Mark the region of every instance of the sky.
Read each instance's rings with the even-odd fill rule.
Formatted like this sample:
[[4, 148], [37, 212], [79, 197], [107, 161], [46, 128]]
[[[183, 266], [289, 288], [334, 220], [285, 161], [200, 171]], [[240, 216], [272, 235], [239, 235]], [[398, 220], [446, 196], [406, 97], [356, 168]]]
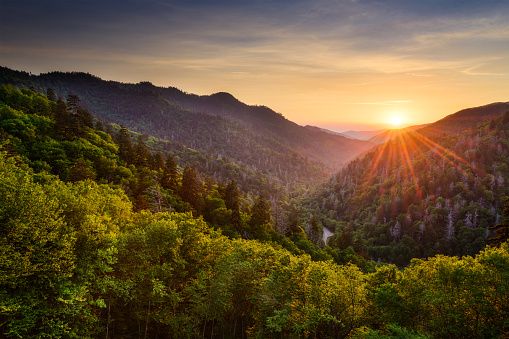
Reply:
[[89, 0], [0, 0], [0, 65], [37, 74], [55, 71], [84, 71], [105, 79], [129, 83], [149, 81], [158, 86], [172, 86], [187, 92], [203, 95], [227, 91], [245, 103], [268, 106], [298, 124], [318, 126], [336, 131], [357, 130], [374, 130], [396, 125], [401, 127], [432, 122], [464, 108], [509, 100], [509, 0], [240, 0]]

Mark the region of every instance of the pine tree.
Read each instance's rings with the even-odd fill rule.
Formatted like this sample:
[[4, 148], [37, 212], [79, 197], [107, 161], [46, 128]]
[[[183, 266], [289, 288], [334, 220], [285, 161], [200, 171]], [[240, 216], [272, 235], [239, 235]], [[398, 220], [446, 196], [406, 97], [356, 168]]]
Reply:
[[55, 110], [55, 130], [60, 140], [72, 140], [72, 134], [70, 128], [71, 123], [71, 119], [70, 115], [67, 110], [66, 104], [62, 99], [58, 99], [57, 104]]
[[260, 226], [267, 223], [270, 223], [271, 219], [270, 210], [269, 204], [263, 195], [257, 196], [257, 198], [253, 206], [251, 216], [250, 222], [250, 226]]
[[121, 125], [121, 127], [116, 136], [116, 142], [119, 147], [119, 157], [124, 161], [129, 164], [133, 163], [133, 148], [131, 140], [130, 134], [126, 127]]
[[75, 182], [84, 180], [89, 179], [94, 180], [96, 176], [95, 174], [85, 161], [83, 158], [79, 158], [70, 170], [70, 175], [69, 179], [71, 182]]
[[289, 237], [295, 234], [302, 233], [303, 231], [299, 224], [298, 217], [299, 219], [299, 211], [293, 207], [291, 211], [290, 212], [288, 219], [288, 224], [289, 224], [286, 235], [287, 236]]
[[80, 131], [83, 126], [88, 127], [92, 129], [94, 128], [93, 119], [93, 118], [90, 112], [86, 109], [82, 107], [78, 107], [77, 112], [77, 117], [79, 120], [80, 127]]
[[78, 110], [79, 104], [80, 99], [78, 95], [70, 94], [67, 97], [67, 107], [68, 111], [72, 114], [77, 114]]
[[198, 212], [200, 209], [200, 195], [202, 190], [202, 186], [198, 178], [197, 172], [193, 166], [189, 166], [184, 169], [182, 180], [182, 185], [180, 193], [182, 200], [189, 203], [194, 210]]
[[140, 135], [137, 138], [137, 142], [135, 146], [134, 155], [135, 164], [138, 166], [148, 166], [149, 163], [151, 159], [151, 153], [147, 147], [144, 140], [144, 136]]
[[48, 100], [50, 100], [56, 102], [57, 100], [57, 98], [55, 92], [52, 88], [47, 88], [47, 96]]
[[166, 159], [165, 166], [163, 169], [163, 174], [161, 180], [161, 186], [165, 189], [170, 189], [176, 192], [177, 190], [177, 181], [178, 177], [177, 166], [174, 157], [169, 153]]
[[159, 151], [152, 157], [151, 166], [152, 169], [158, 171], [156, 170], [162, 169], [164, 172], [164, 168], [166, 167], [162, 153]]
[[105, 130], [104, 131], [104, 126], [103, 122], [99, 119], [98, 118], [95, 125], [95, 129], [98, 131], [104, 132]]
[[316, 244], [319, 242], [320, 238], [320, 230], [317, 218], [313, 215], [310, 220], [310, 224], [308, 232], [308, 236], [311, 241]]
[[225, 189], [224, 199], [226, 208], [232, 211], [232, 217], [231, 222], [235, 229], [240, 232], [242, 227], [240, 212], [240, 202], [239, 191], [235, 180], [231, 180], [227, 185]]

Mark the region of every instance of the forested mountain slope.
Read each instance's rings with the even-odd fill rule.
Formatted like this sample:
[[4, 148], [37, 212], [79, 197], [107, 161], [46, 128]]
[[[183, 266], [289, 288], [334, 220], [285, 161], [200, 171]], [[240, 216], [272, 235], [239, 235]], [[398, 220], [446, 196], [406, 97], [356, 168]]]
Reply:
[[[299, 224], [293, 221], [291, 228], [283, 224], [289, 211], [282, 209], [285, 204], [285, 196], [260, 174], [230, 163], [226, 163], [221, 159], [214, 161], [196, 151], [175, 143], [162, 141], [133, 133], [123, 127], [105, 132], [101, 121], [94, 122], [89, 112], [77, 104], [76, 97], [68, 96], [67, 103], [60, 99], [55, 102], [42, 94], [26, 88], [19, 90], [11, 85], [0, 85], [0, 153], [4, 152], [9, 157], [15, 157], [39, 176], [49, 174], [56, 175], [60, 181], [69, 183], [90, 180], [122, 190], [131, 202], [134, 211], [167, 212], [192, 212], [194, 217], [203, 218], [211, 228], [219, 229], [230, 238], [241, 238], [277, 243], [295, 253], [307, 253], [317, 260], [335, 259], [339, 263], [347, 262], [331, 249], [327, 248], [327, 253], [318, 247], [319, 230], [314, 226], [309, 239]], [[232, 178], [226, 182], [206, 173], [224, 173]], [[150, 152], [149, 143], [154, 150]]]
[[[487, 228], [499, 222], [503, 206], [503, 200], [509, 192], [509, 113], [501, 114], [506, 104], [494, 104], [478, 109], [466, 110], [446, 118], [423, 129], [405, 134], [368, 152], [365, 156], [350, 163], [323, 187], [309, 194], [302, 202], [305, 210], [319, 216], [322, 223], [336, 230], [337, 234], [329, 243], [332, 247], [344, 248], [352, 245], [358, 253], [363, 253], [370, 259], [393, 262], [403, 266], [413, 257], [427, 257], [438, 253], [464, 255], [476, 253], [485, 246], [490, 233]], [[475, 126], [454, 134], [456, 127], [451, 121], [464, 121], [465, 126]], [[488, 111], [488, 117], [499, 116], [490, 120], [483, 120]], [[467, 120], [463, 115], [466, 111], [469, 115]]]
[[[320, 131], [311, 131], [290, 121], [267, 107], [246, 105], [227, 93], [218, 93], [208, 96], [201, 96], [185, 93], [175, 88], [167, 88], [157, 87], [147, 82], [136, 84], [125, 84], [112, 81], [104, 81], [90, 74], [53, 72], [36, 76], [2, 67], [0, 71], [0, 83], [9, 83], [28, 87], [33, 86], [36, 90], [44, 92], [47, 88], [53, 88], [58, 96], [65, 97], [71, 93], [79, 96], [83, 106], [103, 121], [121, 124], [135, 131], [182, 143], [189, 147], [220, 155], [236, 156], [237, 160], [247, 161], [253, 157], [249, 155], [241, 156], [233, 153], [238, 151], [240, 145], [255, 146], [243, 139], [239, 144], [230, 145], [228, 139], [233, 135], [248, 133], [262, 148], [277, 149], [284, 149], [284, 153], [294, 153], [313, 160], [324, 170], [331, 173], [336, 171], [345, 163], [373, 145], [369, 142], [354, 140]], [[218, 116], [224, 117], [229, 120], [221, 120]]]
[[509, 102], [496, 102], [498, 103], [493, 103], [482, 106], [464, 109], [447, 116], [440, 120], [423, 128], [419, 132], [425, 136], [438, 135], [455, 134], [460, 133], [466, 129], [475, 127], [480, 122], [498, 117], [508, 111], [509, 111]]
[[[303, 156], [296, 151], [272, 138], [255, 133], [236, 123], [219, 116], [191, 111], [169, 102], [158, 93], [159, 89], [147, 83], [132, 85], [104, 81], [96, 77], [82, 73], [53, 73], [35, 77], [22, 72], [17, 72], [2, 68], [0, 72], [0, 82], [6, 82], [10, 79], [19, 86], [31, 87], [45, 94], [50, 88], [56, 92], [54, 100], [58, 97], [67, 98], [68, 95], [78, 95], [79, 104], [104, 121], [123, 125], [133, 131], [160, 138], [169, 142], [159, 144], [154, 150], [167, 152], [171, 149], [185, 149], [189, 161], [203, 172], [221, 182], [235, 179], [246, 192], [251, 192], [255, 195], [264, 190], [273, 195], [314, 184], [326, 178], [324, 166]], [[149, 146], [156, 144], [152, 141]]]

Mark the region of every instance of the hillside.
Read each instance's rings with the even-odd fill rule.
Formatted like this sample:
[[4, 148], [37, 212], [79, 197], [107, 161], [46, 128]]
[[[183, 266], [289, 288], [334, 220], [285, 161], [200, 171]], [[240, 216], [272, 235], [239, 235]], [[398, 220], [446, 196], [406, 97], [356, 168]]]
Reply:
[[509, 102], [497, 102], [478, 107], [469, 108], [461, 110], [453, 114], [449, 115], [438, 121], [423, 128], [420, 133], [426, 136], [456, 134], [461, 132], [469, 128], [473, 128], [480, 122], [498, 117], [508, 111], [509, 111]]
[[[302, 200], [303, 210], [319, 216], [320, 221], [330, 229], [336, 228], [336, 236], [329, 241], [329, 245], [339, 248], [351, 246], [359, 253], [364, 253], [368, 258], [405, 265], [414, 257], [427, 257], [440, 253], [453, 255], [472, 255], [484, 248], [490, 233], [487, 229], [500, 221], [504, 198], [509, 195], [509, 169], [508, 165], [509, 147], [509, 112], [502, 115], [507, 104], [494, 104], [475, 109], [464, 110], [417, 131], [404, 134], [371, 150], [363, 157], [352, 162], [325, 185], [311, 193]], [[450, 121], [462, 121], [467, 128], [456, 134], [457, 127]], [[486, 116], [492, 120], [483, 120]]]
[[243, 190], [254, 196], [265, 190], [270, 196], [276, 196], [320, 182], [326, 178], [324, 166], [303, 156], [296, 151], [272, 138], [253, 132], [238, 124], [220, 116], [188, 110], [170, 102], [157, 93], [157, 88], [148, 84], [131, 85], [105, 81], [87, 74], [79, 73], [54, 73], [37, 77], [3, 68], [0, 74], [1, 83], [11, 79], [18, 79], [14, 82], [19, 85], [30, 84], [45, 94], [49, 88], [56, 92], [56, 97], [66, 98], [69, 92], [78, 95], [80, 105], [105, 123], [113, 123], [125, 126], [132, 131], [162, 139], [163, 142], [149, 142], [148, 146], [165, 154], [172, 149], [185, 149], [188, 156], [184, 164], [191, 164], [207, 175], [220, 182], [235, 179]]
[[[232, 154], [243, 148], [243, 145], [251, 145], [250, 141], [242, 140], [233, 147], [229, 143], [230, 135], [251, 135], [262, 148], [277, 151], [280, 155], [295, 154], [309, 159], [319, 166], [324, 172], [333, 173], [348, 161], [372, 146], [369, 142], [354, 140], [320, 131], [311, 131], [288, 120], [281, 115], [264, 106], [248, 106], [227, 93], [218, 93], [208, 96], [201, 96], [185, 93], [175, 88], [167, 88], [157, 87], [147, 82], [136, 84], [125, 84], [112, 81], [106, 81], [86, 73], [67, 73], [53, 72], [36, 76], [2, 67], [0, 71], [0, 83], [9, 83], [20, 86], [31, 87], [43, 93], [50, 87], [60, 96], [64, 98], [70, 94], [79, 95], [81, 104], [95, 116], [105, 121], [124, 125], [134, 131], [151, 135], [167, 140], [178, 141], [189, 147], [205, 151], [218, 156], [227, 155], [243, 162], [247, 162], [253, 159], [260, 165], [265, 165], [261, 159], [248, 155]], [[227, 118], [222, 121], [219, 117]]]

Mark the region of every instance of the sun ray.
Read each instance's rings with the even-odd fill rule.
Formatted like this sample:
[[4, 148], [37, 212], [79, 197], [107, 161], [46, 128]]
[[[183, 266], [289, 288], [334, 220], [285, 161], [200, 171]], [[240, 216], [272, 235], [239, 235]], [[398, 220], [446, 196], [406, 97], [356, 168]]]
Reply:
[[419, 187], [417, 177], [414, 170], [412, 163], [412, 162], [408, 153], [407, 144], [404, 139], [404, 137], [401, 133], [399, 136], [401, 140], [402, 147], [402, 151], [405, 157], [408, 167], [409, 170], [413, 180], [417, 188], [417, 192], [419, 199], [422, 199], [422, 195]]
[[428, 138], [420, 133], [416, 132], [416, 135], [419, 135], [417, 139], [430, 148], [436, 154], [456, 168], [460, 173], [464, 173], [472, 179], [475, 179], [472, 174], [470, 174], [463, 169], [463, 168], [447, 158], [446, 155], [449, 155], [459, 162], [471, 167], [474, 172], [479, 173], [482, 177], [486, 174], [483, 170], [459, 156], [452, 151], [447, 149]]

